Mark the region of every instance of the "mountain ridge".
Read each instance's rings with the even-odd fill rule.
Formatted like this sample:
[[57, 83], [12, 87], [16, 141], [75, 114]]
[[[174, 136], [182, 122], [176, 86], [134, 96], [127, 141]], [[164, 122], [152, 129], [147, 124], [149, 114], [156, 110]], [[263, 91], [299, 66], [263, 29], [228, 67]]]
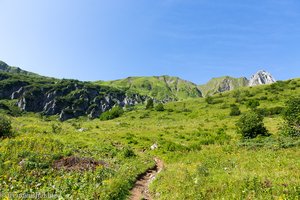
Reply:
[[196, 84], [186, 80], [173, 76], [164, 75], [160, 76], [141, 76], [127, 77], [127, 78], [110, 81], [100, 81], [94, 82], [101, 85], [105, 85], [115, 87], [121, 89], [125, 89], [127, 92], [132, 93], [137, 92], [143, 95], [147, 95], [151, 97], [161, 101], [177, 100], [186, 99], [184, 98], [202, 97], [202, 93], [198, 88]]
[[27, 71], [22, 69], [18, 67], [9, 66], [8, 64], [0, 60], [0, 71], [11, 73], [21, 74], [25, 75], [36, 76], [40, 76], [39, 74]]
[[249, 86], [253, 86], [265, 84], [271, 84], [276, 82], [275, 78], [268, 72], [264, 70], [259, 70], [256, 74], [252, 75], [249, 81]]
[[79, 116], [88, 115], [92, 118], [96, 118], [102, 113], [118, 105], [122, 107], [135, 105], [147, 101], [150, 97], [156, 102], [164, 102], [183, 100], [191, 98], [200, 98], [248, 86], [251, 81], [257, 85], [272, 83], [276, 81], [271, 74], [265, 71], [259, 71], [252, 76], [250, 80], [244, 77], [238, 78], [227, 76], [213, 78], [207, 83], [203, 85], [198, 85], [192, 82], [173, 76], [164, 75], [160, 76], [133, 76], [122, 79], [107, 81], [86, 82], [69, 79], [57, 79], [43, 76], [17, 68], [12, 67], [1, 61], [0, 64], [0, 99], [15, 99], [20, 109], [24, 111], [37, 112], [41, 112], [47, 115], [54, 115], [59, 114], [61, 120], [65, 120]]

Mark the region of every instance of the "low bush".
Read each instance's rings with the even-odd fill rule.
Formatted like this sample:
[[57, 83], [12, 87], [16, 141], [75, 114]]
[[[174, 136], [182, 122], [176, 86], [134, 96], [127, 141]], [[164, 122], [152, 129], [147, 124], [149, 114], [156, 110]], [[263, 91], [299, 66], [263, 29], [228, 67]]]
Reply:
[[113, 107], [112, 109], [101, 114], [100, 119], [100, 120], [104, 121], [107, 120], [111, 120], [119, 117], [124, 113], [123, 109], [119, 106], [115, 106], [117, 107]]
[[263, 116], [258, 114], [255, 112], [252, 111], [244, 114], [243, 114], [237, 123], [237, 127], [238, 133], [242, 134], [243, 138], [254, 138], [258, 136], [259, 135], [264, 136], [268, 136], [269, 134], [267, 130], [264, 125], [263, 120]]
[[214, 102], [214, 100], [212, 96], [207, 96], [205, 99], [206, 103], [209, 104], [213, 104]]
[[300, 97], [296, 97], [289, 99], [286, 103], [286, 108], [283, 113], [283, 117], [285, 121], [282, 130], [283, 134], [291, 136], [300, 136]]
[[129, 147], [125, 147], [123, 151], [123, 154], [124, 158], [128, 158], [136, 156], [135, 155], [135, 154], [131, 147], [127, 146]]
[[258, 100], [250, 99], [252, 100], [249, 100], [246, 104], [247, 107], [252, 110], [255, 110], [260, 104]]
[[153, 99], [149, 99], [147, 102], [146, 107], [147, 110], [149, 110], [153, 109], [154, 105]]
[[7, 137], [12, 136], [12, 130], [11, 121], [7, 118], [3, 116], [0, 116], [0, 137]]
[[242, 113], [241, 112], [239, 108], [236, 104], [232, 104], [231, 107], [230, 116], [238, 116]]
[[155, 110], [158, 111], [164, 111], [165, 109], [163, 104], [161, 103], [160, 103], [156, 105]]

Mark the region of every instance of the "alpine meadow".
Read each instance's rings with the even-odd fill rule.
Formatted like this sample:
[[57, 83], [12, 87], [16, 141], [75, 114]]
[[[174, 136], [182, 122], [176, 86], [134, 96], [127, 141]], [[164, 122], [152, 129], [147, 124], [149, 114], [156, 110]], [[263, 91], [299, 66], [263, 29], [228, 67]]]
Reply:
[[300, 4], [297, 0], [239, 1], [175, 0], [147, 1], [141, 0], [107, 1], [31, 0], [27, 1], [5, 0], [0, 2], [0, 23], [3, 29], [0, 35], [0, 88], [0, 199], [135, 200], [300, 200], [300, 70], [299, 65]]
[[[129, 199], [136, 180], [149, 169], [155, 169], [156, 164], [154, 158], [160, 159], [163, 163], [163, 167], [145, 191], [141, 193], [156, 199], [298, 199], [300, 192], [300, 159], [299, 105], [300, 79], [281, 81], [266, 85], [250, 86], [238, 85], [236, 79], [222, 78], [213, 80], [215, 84], [204, 86], [215, 95], [204, 97], [196, 85], [176, 78], [162, 77], [148, 77], [134, 78], [130, 85], [117, 86], [119, 82], [129, 82], [128, 79], [112, 82], [82, 82], [74, 80], [62, 80], [44, 77], [12, 68], [6, 64], [1, 73], [1, 155], [0, 159], [1, 187], [3, 198], [23, 197], [18, 195], [50, 194], [57, 198], [72, 199]], [[263, 72], [259, 72], [254, 78], [265, 81], [274, 80]], [[180, 100], [168, 101], [163, 97], [169, 93], [169, 97]], [[231, 83], [236, 87], [231, 92], [229, 87]], [[215, 92], [225, 88], [229, 91]], [[149, 148], [155, 143], [155, 148]], [[154, 91], [166, 91], [161, 93]]]

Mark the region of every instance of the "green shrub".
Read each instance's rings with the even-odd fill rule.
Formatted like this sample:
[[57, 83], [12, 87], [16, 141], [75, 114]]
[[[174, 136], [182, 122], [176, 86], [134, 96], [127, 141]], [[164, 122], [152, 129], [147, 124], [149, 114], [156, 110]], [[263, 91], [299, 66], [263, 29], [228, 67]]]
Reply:
[[8, 137], [12, 135], [12, 130], [11, 121], [7, 118], [3, 116], [0, 116], [0, 137]]
[[242, 113], [241, 112], [239, 108], [236, 104], [232, 104], [231, 107], [230, 116], [238, 116]]
[[260, 105], [259, 101], [252, 99], [250, 100], [246, 103], [246, 106], [252, 110], [254, 110]]
[[255, 109], [255, 112], [260, 115], [263, 116], [269, 116], [269, 110], [265, 108], [259, 108]]
[[282, 113], [284, 109], [283, 107], [277, 106], [276, 107], [268, 108], [258, 108], [254, 111], [257, 113], [263, 116], [271, 116], [278, 115], [282, 114]]
[[214, 102], [214, 100], [212, 96], [207, 96], [205, 99], [205, 101], [209, 104], [213, 104]]
[[266, 96], [262, 96], [258, 99], [261, 100], [268, 100], [268, 97]]
[[156, 105], [155, 110], [158, 111], [164, 111], [165, 109], [164, 110], [164, 105], [161, 103], [160, 103]]
[[283, 113], [284, 109], [283, 107], [277, 106], [275, 107], [273, 107], [269, 109], [269, 114], [270, 116], [274, 115], [278, 115]]
[[131, 147], [127, 146], [129, 147], [125, 147], [124, 151], [123, 149], [123, 154], [124, 158], [128, 158], [136, 156], [135, 155], [135, 154]]
[[152, 109], [153, 109], [154, 106], [153, 99], [149, 99], [147, 102], [146, 107], [147, 110]]
[[115, 106], [117, 107], [113, 107], [112, 109], [101, 114], [100, 119], [101, 120], [103, 121], [108, 120], [114, 119], [119, 117], [124, 113], [123, 109], [119, 106]]
[[294, 98], [296, 97], [292, 98], [286, 102], [286, 108], [284, 112], [283, 113], [283, 117], [285, 121], [283, 132], [284, 133], [290, 136], [300, 136], [300, 97]]
[[264, 125], [263, 120], [263, 116], [256, 113], [257, 112], [250, 111], [250, 112], [243, 114], [239, 120], [236, 125], [237, 127], [238, 133], [242, 134], [243, 138], [254, 138], [258, 136], [259, 135], [263, 136], [267, 136], [269, 135], [267, 130]]

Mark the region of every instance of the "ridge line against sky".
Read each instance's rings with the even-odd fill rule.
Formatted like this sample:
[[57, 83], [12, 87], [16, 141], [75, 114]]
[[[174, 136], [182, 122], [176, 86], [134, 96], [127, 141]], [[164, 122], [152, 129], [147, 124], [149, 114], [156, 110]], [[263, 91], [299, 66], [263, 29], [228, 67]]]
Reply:
[[158, 1], [136, 0], [98, 0], [76, 1], [66, 0], [46, 0], [42, 1], [34, 0], [21, 1], [13, 0], [0, 0], [0, 22], [2, 29], [0, 40], [0, 58], [10, 65], [19, 67], [42, 75], [60, 78], [72, 78], [91, 81], [96, 80], [113, 80], [133, 76], [143, 76], [164, 75], [177, 76], [183, 79], [199, 84], [206, 83], [210, 78], [228, 75], [235, 77], [249, 77], [260, 69], [268, 70], [276, 79], [283, 80], [291, 78], [300, 77], [300, 62], [297, 58], [300, 52], [300, 2], [295, 0], [268, 0], [255, 2], [251, 0], [214, 0], [162, 0]]

